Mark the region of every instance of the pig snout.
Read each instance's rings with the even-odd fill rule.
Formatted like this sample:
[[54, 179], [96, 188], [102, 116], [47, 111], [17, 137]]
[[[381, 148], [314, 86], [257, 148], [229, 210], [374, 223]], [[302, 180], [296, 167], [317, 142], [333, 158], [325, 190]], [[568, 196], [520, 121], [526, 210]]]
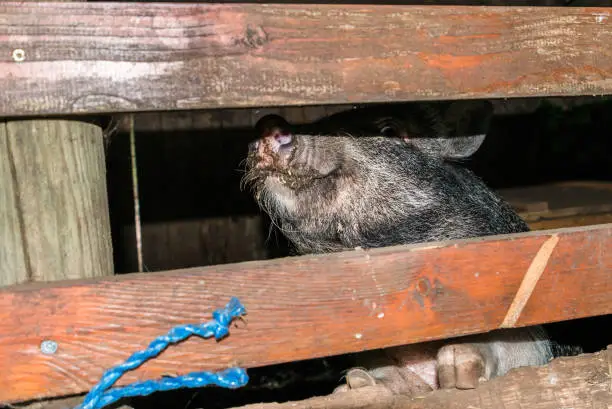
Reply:
[[252, 155], [256, 161], [255, 168], [276, 168], [286, 166], [288, 158], [293, 148], [293, 135], [282, 133], [278, 131], [272, 133], [269, 135], [253, 141], [248, 145], [249, 155]]

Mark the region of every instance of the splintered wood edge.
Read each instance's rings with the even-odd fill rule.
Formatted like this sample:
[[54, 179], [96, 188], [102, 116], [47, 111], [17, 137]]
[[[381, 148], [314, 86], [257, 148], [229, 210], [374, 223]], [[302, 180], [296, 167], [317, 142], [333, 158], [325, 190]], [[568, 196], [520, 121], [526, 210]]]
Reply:
[[231, 409], [415, 409], [457, 409], [461, 408], [500, 409], [500, 402], [504, 402], [503, 407], [529, 407], [533, 405], [546, 409], [555, 409], [561, 407], [571, 407], [575, 409], [603, 408], [612, 406], [612, 365], [606, 365], [612, 361], [612, 345], [605, 350], [590, 354], [583, 354], [573, 357], [556, 358], [546, 365], [539, 367], [525, 367], [514, 369], [506, 375], [483, 383], [473, 390], [437, 390], [419, 397], [394, 396], [383, 386], [373, 386], [325, 396], [320, 396], [300, 401], [249, 404]]
[[[0, 386], [0, 401], [12, 402], [82, 393], [96, 384], [104, 370], [121, 363], [124, 359], [176, 325], [209, 321], [211, 312], [225, 305], [231, 296], [237, 296], [247, 309], [247, 324], [230, 329], [230, 336], [220, 342], [192, 338], [169, 348], [162, 355], [120, 378], [118, 386], [171, 373], [217, 370], [236, 365], [249, 368], [490, 331], [504, 326], [517, 327], [612, 313], [612, 231], [612, 224], [444, 242], [257, 261], [189, 269], [14, 286], [0, 289], [0, 368]], [[42, 340], [54, 340], [59, 346], [55, 355], [40, 354]]]
[[612, 19], [609, 8], [580, 7], [511, 7], [297, 4], [181, 4], [80, 2], [76, 3], [2, 2], [0, 14], [0, 116], [59, 115], [230, 108], [294, 106], [461, 99], [612, 95], [612, 57], [608, 48], [612, 41]]

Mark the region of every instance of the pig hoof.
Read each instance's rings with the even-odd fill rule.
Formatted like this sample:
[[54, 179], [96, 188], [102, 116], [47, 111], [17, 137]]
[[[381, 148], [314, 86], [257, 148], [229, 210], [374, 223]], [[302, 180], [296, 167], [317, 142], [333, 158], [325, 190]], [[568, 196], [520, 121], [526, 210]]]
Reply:
[[449, 389], [453, 388], [460, 389], [475, 389], [481, 381], [486, 379], [484, 372], [485, 366], [484, 356], [473, 346], [469, 344], [445, 345], [439, 350], [437, 355], [438, 377], [439, 385], [441, 389]]
[[335, 389], [333, 393], [345, 392], [351, 389], [357, 389], [362, 388], [368, 386], [372, 386], [376, 384], [376, 381], [372, 375], [367, 371], [363, 369], [357, 368], [353, 368], [348, 371], [345, 377], [346, 379], [346, 384], [340, 386]]
[[349, 370], [346, 376], [347, 384], [350, 389], [356, 389], [368, 386], [374, 386], [376, 383], [375, 379], [367, 370], [356, 368], [352, 368], [354, 369]]
[[385, 366], [368, 371], [356, 368], [349, 370], [346, 376], [346, 384], [338, 387], [334, 390], [334, 393], [371, 386], [378, 385], [383, 386], [393, 394], [400, 395], [412, 395], [421, 394], [425, 392], [432, 391], [432, 388], [428, 385], [419, 377], [407, 369], [393, 366]]

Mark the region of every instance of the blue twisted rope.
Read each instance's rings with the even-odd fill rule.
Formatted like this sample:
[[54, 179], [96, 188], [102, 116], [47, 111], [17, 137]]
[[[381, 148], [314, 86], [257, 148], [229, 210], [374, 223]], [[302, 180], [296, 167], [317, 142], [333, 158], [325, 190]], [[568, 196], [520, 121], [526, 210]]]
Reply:
[[115, 388], [107, 391], [125, 372], [135, 369], [148, 360], [160, 354], [168, 345], [180, 342], [192, 335], [208, 338], [212, 336], [219, 340], [229, 334], [229, 326], [233, 319], [242, 315], [247, 311], [237, 298], [233, 297], [225, 308], [213, 312], [213, 320], [203, 324], [190, 324], [173, 328], [165, 335], [157, 338], [144, 350], [136, 352], [123, 363], [106, 371], [97, 385], [92, 388], [83, 401], [76, 409], [98, 409], [113, 403], [122, 398], [136, 396], [145, 396], [158, 391], [165, 391], [183, 388], [193, 388], [214, 385], [227, 388], [238, 388], [246, 385], [249, 380], [245, 370], [240, 368], [231, 368], [217, 373], [203, 372], [193, 373], [178, 377], [138, 382], [122, 387]]

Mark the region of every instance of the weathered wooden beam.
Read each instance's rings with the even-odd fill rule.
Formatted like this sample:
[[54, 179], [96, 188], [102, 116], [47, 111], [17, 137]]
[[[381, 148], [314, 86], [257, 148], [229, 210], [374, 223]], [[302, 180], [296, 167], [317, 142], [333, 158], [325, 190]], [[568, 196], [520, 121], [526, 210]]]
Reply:
[[[184, 373], [196, 370], [216, 370], [232, 365], [251, 367], [392, 346], [493, 330], [503, 325], [522, 326], [612, 313], [612, 224], [592, 227], [527, 233], [468, 240], [288, 258], [145, 274], [136, 274], [57, 283], [24, 285], [0, 289], [0, 403], [86, 391], [98, 380], [104, 370], [121, 362], [175, 325], [208, 321], [213, 310], [226, 304], [230, 296], [238, 296], [248, 309], [248, 325], [232, 329], [230, 337], [217, 344], [211, 340], [189, 339], [120, 379], [120, 384], [157, 377], [164, 373]], [[56, 354], [41, 354], [39, 347], [42, 340], [53, 340], [59, 345]]]
[[180, 4], [122, 3], [42, 3], [4, 2], [0, 7], [0, 116], [116, 112], [184, 109], [281, 106], [448, 99], [612, 94], [612, 58], [612, 19], [609, 8], [581, 8], [360, 5]]
[[382, 387], [369, 387], [323, 397], [317, 397], [297, 402], [252, 404], [233, 409], [462, 409], [471, 408], [488, 409], [523, 408], [556, 409], [566, 407], [577, 409], [612, 408], [612, 346], [607, 349], [593, 354], [583, 354], [578, 356], [558, 358], [547, 365], [540, 367], [525, 367], [512, 370], [506, 375], [489, 381], [472, 390], [435, 391], [419, 397], [394, 396]]

